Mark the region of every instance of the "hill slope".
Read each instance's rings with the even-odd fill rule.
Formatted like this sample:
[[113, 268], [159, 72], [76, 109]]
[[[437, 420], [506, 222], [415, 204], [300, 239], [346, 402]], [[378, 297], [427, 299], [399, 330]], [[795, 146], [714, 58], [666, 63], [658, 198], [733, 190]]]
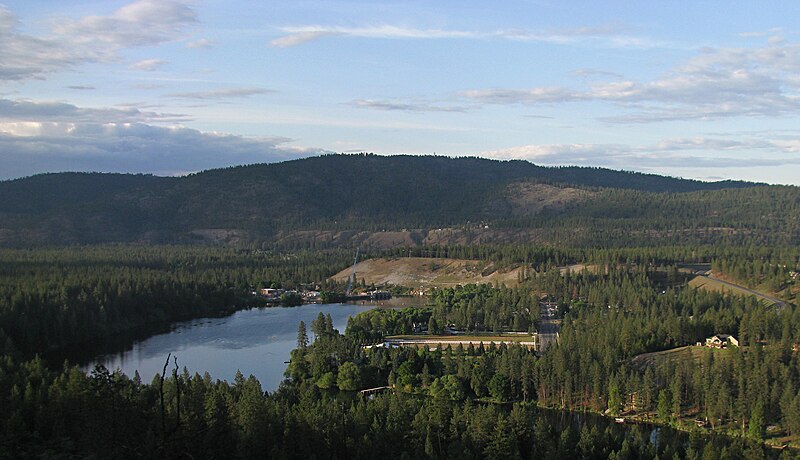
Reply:
[[[496, 283], [511, 286], [518, 284], [519, 268], [498, 270], [492, 262], [444, 258], [433, 258], [406, 257], [389, 259], [384, 258], [364, 260], [355, 265], [356, 281], [364, 281], [366, 285], [374, 284], [378, 286], [391, 285], [406, 286], [414, 288], [445, 287], [451, 287], [461, 284], [467, 284]], [[346, 283], [352, 273], [352, 267], [347, 267], [330, 278], [341, 283]]]
[[207, 243], [278, 242], [285, 246], [368, 245], [386, 247], [420, 244], [468, 244], [486, 242], [530, 242], [580, 244], [654, 244], [693, 241], [768, 242], [778, 244], [796, 244], [800, 198], [797, 187], [765, 186], [742, 182], [708, 183], [646, 174], [577, 167], [547, 168], [520, 161], [497, 161], [484, 159], [411, 156], [333, 155], [285, 162], [212, 170], [180, 178], [164, 178], [141, 175], [77, 173], [49, 174], [0, 183], [0, 245], [65, 244], [107, 242]]

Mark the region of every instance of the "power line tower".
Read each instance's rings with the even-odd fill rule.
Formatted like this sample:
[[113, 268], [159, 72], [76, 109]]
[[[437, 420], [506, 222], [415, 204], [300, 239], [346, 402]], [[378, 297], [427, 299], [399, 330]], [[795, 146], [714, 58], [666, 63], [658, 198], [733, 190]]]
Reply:
[[351, 274], [348, 279], [348, 284], [345, 293], [346, 296], [350, 296], [352, 293], [352, 288], [355, 281], [356, 271], [355, 267], [358, 261], [359, 254], [360, 248], [357, 248], [356, 254], [352, 268]]

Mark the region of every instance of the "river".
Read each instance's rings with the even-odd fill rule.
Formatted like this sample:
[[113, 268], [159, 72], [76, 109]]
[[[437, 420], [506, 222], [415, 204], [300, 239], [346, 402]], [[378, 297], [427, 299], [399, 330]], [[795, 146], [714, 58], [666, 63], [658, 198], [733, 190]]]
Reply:
[[368, 304], [311, 304], [298, 307], [279, 307], [243, 310], [223, 318], [206, 318], [177, 323], [168, 331], [139, 340], [107, 341], [91, 345], [92, 354], [73, 352], [67, 358], [89, 372], [99, 363], [111, 370], [119, 369], [131, 377], [137, 370], [143, 381], [149, 383], [154, 376], [161, 373], [168, 354], [176, 356], [181, 371], [185, 366], [191, 374], [208, 372], [214, 378], [231, 381], [239, 370], [246, 377], [251, 374], [260, 380], [263, 388], [268, 391], [275, 391], [284, 378], [283, 374], [292, 349], [296, 348], [298, 325], [301, 320], [307, 324], [309, 336], [314, 339], [309, 326], [319, 313], [330, 314], [335, 328], [343, 333], [349, 317], [376, 307]]

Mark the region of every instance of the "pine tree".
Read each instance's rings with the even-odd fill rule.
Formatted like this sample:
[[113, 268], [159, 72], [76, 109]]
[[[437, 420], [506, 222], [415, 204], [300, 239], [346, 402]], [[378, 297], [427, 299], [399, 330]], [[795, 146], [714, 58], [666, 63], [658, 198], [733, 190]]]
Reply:
[[304, 350], [307, 348], [309, 339], [308, 338], [305, 322], [301, 320], [299, 323], [298, 328], [297, 343], [297, 347]]
[[763, 439], [765, 432], [765, 419], [764, 406], [763, 402], [759, 400], [754, 405], [751, 414], [748, 426], [748, 434], [753, 438], [759, 440]]

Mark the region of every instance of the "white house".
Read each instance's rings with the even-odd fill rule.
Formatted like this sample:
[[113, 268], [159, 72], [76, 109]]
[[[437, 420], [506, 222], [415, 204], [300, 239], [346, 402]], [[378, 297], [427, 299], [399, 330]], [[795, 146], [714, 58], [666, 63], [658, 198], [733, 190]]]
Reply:
[[738, 347], [739, 343], [737, 339], [733, 336], [729, 334], [717, 334], [713, 336], [708, 338], [707, 337], [705, 345], [708, 347], [717, 348], [727, 348], [729, 344]]

